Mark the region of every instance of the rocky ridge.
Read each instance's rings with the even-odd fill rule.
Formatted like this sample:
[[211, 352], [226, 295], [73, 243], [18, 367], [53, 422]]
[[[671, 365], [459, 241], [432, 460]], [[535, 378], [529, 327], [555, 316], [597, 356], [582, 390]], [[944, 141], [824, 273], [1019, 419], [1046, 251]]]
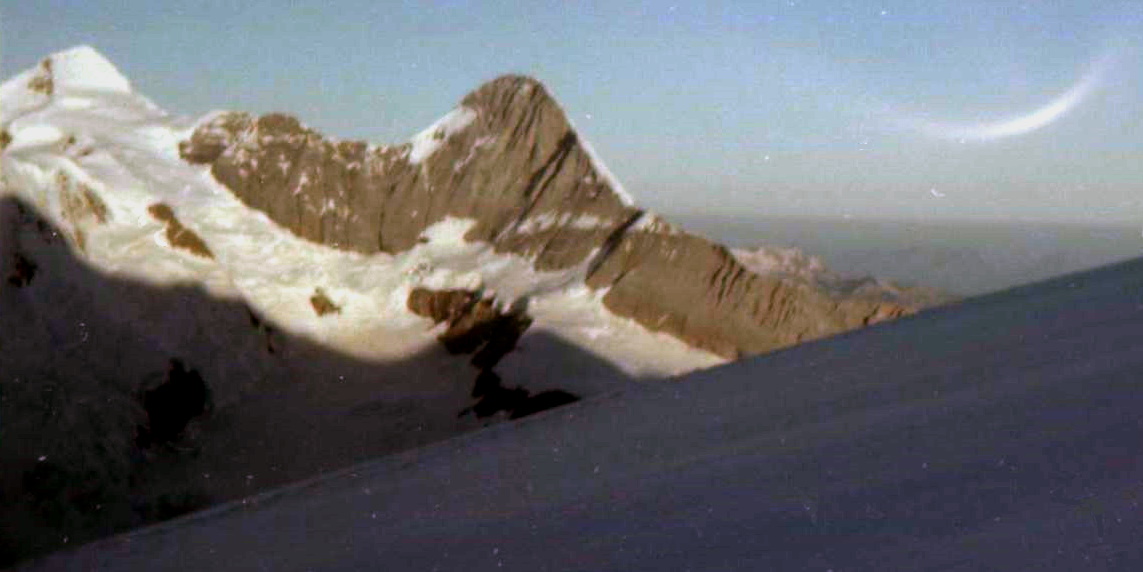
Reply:
[[463, 98], [459, 106], [409, 143], [391, 147], [329, 139], [287, 115], [273, 114], [255, 118], [245, 113], [225, 112], [206, 118], [180, 146], [180, 155], [189, 162], [209, 165], [212, 175], [239, 198], [303, 239], [358, 253], [400, 253], [413, 248], [428, 227], [449, 217], [475, 220], [464, 240], [491, 243], [497, 251], [528, 258], [537, 271], [563, 270], [583, 264], [587, 286], [606, 293], [602, 299], [607, 309], [652, 331], [668, 333], [690, 345], [730, 358], [763, 352], [915, 312], [923, 305], [900, 292], [877, 287], [838, 293], [803, 277], [753, 272], [723, 246], [673, 227], [658, 217], [638, 209], [580, 139], [559, 106], [540, 82], [524, 76], [504, 76], [489, 82]]
[[112, 64], [88, 47], [50, 55], [41, 64], [0, 84], [0, 430], [0, 563], [229, 500], [358, 461], [439, 440], [479, 426], [610, 392], [637, 378], [660, 378], [911, 312], [921, 306], [874, 282], [838, 293], [811, 276], [750, 270], [726, 249], [640, 210], [583, 142], [541, 84], [518, 75], [499, 78], [464, 98], [459, 107], [406, 144], [387, 147], [328, 139], [287, 116], [218, 112], [193, 123], [171, 116], [137, 93]]

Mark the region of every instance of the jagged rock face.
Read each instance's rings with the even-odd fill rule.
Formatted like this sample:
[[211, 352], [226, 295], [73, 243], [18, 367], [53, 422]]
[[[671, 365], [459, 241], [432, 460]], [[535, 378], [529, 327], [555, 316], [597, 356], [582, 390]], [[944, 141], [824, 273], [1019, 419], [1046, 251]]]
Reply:
[[393, 147], [373, 147], [360, 142], [339, 142], [327, 139], [288, 116], [274, 114], [255, 119], [240, 113], [223, 113], [200, 126], [180, 150], [186, 161], [211, 164], [214, 176], [247, 203], [307, 240], [365, 253], [401, 252], [413, 247], [424, 229], [450, 215], [479, 221], [466, 238], [495, 243], [505, 251], [534, 256], [540, 269], [566, 268], [582, 261], [602, 241], [639, 212], [623, 202], [594, 167], [560, 108], [537, 81], [509, 75], [491, 82], [465, 98], [459, 107], [411, 143]]
[[452, 322], [459, 319], [472, 305], [479, 298], [475, 292], [457, 289], [449, 290], [433, 290], [425, 288], [416, 288], [411, 291], [407, 300], [407, 307], [415, 314], [429, 318], [435, 323]]
[[578, 401], [580, 396], [558, 389], [545, 391], [535, 394], [521, 387], [504, 387], [500, 377], [493, 370], [505, 355], [515, 349], [519, 339], [532, 323], [532, 319], [517, 308], [500, 309], [493, 299], [482, 298], [480, 293], [466, 290], [436, 290], [418, 288], [411, 291], [406, 303], [410, 310], [437, 323], [447, 323], [449, 328], [437, 338], [450, 353], [474, 353], [471, 363], [478, 370], [471, 396], [479, 401], [460, 412], [461, 416], [472, 412], [477, 418], [486, 418], [504, 411], [511, 420]]
[[756, 274], [743, 267], [726, 248], [691, 234], [665, 231], [633, 231], [625, 234], [601, 265], [588, 278], [588, 286], [609, 289], [603, 300], [608, 309], [620, 315], [634, 319], [651, 330], [667, 332], [693, 345], [730, 358], [767, 351], [913, 312], [908, 306], [873, 298], [857, 297], [836, 299], [804, 282]]
[[[541, 84], [523, 76], [506, 76], [488, 83], [464, 98], [459, 106], [409, 143], [389, 148], [325, 138], [286, 115], [269, 115], [256, 119], [242, 113], [223, 113], [204, 121], [179, 149], [187, 161], [210, 164], [213, 175], [243, 201], [307, 240], [362, 253], [400, 253], [413, 247], [428, 226], [449, 216], [476, 219], [465, 240], [492, 243], [498, 251], [529, 257], [537, 270], [556, 270], [584, 263], [589, 287], [608, 290], [603, 302], [612, 313], [635, 320], [650, 330], [668, 333], [691, 345], [730, 358], [767, 351], [910, 313], [920, 306], [878, 289], [841, 293], [797, 277], [760, 275], [747, 269], [722, 246], [678, 230], [635, 208], [594, 162], [562, 112]], [[471, 300], [437, 298], [409, 300], [410, 309], [438, 320], [454, 304], [471, 304]]]
[[500, 309], [494, 299], [482, 298], [479, 293], [465, 290], [433, 290], [425, 288], [416, 288], [410, 292], [406, 306], [415, 314], [430, 318], [437, 323], [447, 323], [448, 327], [438, 338], [441, 343], [450, 353], [457, 354], [475, 353], [472, 362], [478, 369], [492, 369], [502, 357], [514, 348], [519, 338], [532, 323], [532, 319], [518, 308]]

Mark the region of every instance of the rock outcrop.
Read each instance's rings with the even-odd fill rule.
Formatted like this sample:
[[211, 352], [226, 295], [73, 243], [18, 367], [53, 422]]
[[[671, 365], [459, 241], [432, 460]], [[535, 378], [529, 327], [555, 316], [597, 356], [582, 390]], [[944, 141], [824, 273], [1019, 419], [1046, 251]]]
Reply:
[[874, 297], [835, 297], [810, 283], [774, 276], [756, 274], [743, 267], [724, 247], [690, 234], [649, 229], [627, 232], [608, 256], [588, 278], [588, 286], [608, 289], [603, 301], [614, 313], [635, 319], [649, 329], [669, 333], [693, 345], [730, 358], [764, 352], [910, 313], [916, 308]]
[[432, 319], [436, 323], [447, 323], [447, 329], [437, 337], [440, 342], [451, 354], [465, 354], [474, 353], [473, 365], [480, 369], [492, 369], [503, 356], [513, 349], [520, 337], [533, 321], [518, 307], [500, 308], [495, 299], [484, 298], [477, 292], [462, 290], [444, 290], [436, 291], [425, 288], [415, 288], [409, 295], [407, 306], [413, 313]]
[[180, 436], [192, 420], [209, 412], [213, 408], [209, 387], [197, 371], [186, 367], [181, 360], [174, 358], [169, 360], [167, 373], [161, 384], [152, 388], [144, 388], [139, 397], [147, 416], [147, 422], [137, 429], [136, 443], [143, 448], [171, 443]]
[[474, 354], [471, 363], [478, 371], [471, 395], [478, 400], [476, 404], [461, 411], [460, 416], [470, 413], [482, 419], [504, 411], [511, 420], [577, 401], [580, 397], [560, 389], [543, 391], [535, 394], [521, 387], [504, 387], [500, 376], [493, 371], [503, 357], [516, 348], [517, 342], [533, 321], [520, 308], [499, 308], [494, 299], [483, 298], [479, 292], [460, 290], [433, 290], [418, 287], [411, 292], [406, 304], [412, 312], [431, 319], [438, 324], [447, 324], [447, 328], [437, 339], [452, 354]]
[[210, 249], [201, 238], [182, 224], [168, 205], [159, 203], [148, 207], [148, 213], [158, 221], [165, 225], [165, 236], [172, 247], [185, 250], [197, 256], [210, 259], [214, 257]]
[[412, 248], [426, 227], [449, 216], [477, 220], [466, 238], [495, 243], [505, 251], [535, 256], [537, 269], [558, 269], [577, 264], [640, 213], [619, 196], [597, 169], [556, 103], [539, 83], [526, 77], [508, 76], [495, 80], [466, 97], [459, 107], [409, 144], [377, 148], [361, 142], [341, 142], [325, 138], [288, 116], [276, 114], [255, 118], [239, 113], [222, 113], [203, 123], [180, 149], [186, 161], [211, 164], [212, 175], [241, 199], [305, 239], [352, 251], [397, 253]]
[[[697, 347], [730, 358], [763, 352], [914, 312], [923, 305], [899, 292], [877, 287], [845, 292], [827, 288], [803, 277], [752, 272], [722, 246], [672, 227], [656, 216], [639, 210], [582, 142], [555, 101], [540, 83], [523, 76], [502, 76], [464, 97], [459, 106], [409, 143], [388, 147], [328, 139], [289, 116], [274, 114], [256, 118], [243, 113], [219, 113], [203, 121], [179, 150], [188, 162], [210, 165], [213, 176], [244, 202], [304, 239], [349, 251], [399, 253], [415, 247], [427, 227], [450, 217], [476, 220], [464, 239], [493, 244], [497, 251], [527, 257], [537, 271], [568, 269], [583, 264], [587, 286], [607, 292], [602, 301], [613, 314], [632, 319], [651, 331], [664, 332]], [[447, 307], [458, 300], [434, 300]]]

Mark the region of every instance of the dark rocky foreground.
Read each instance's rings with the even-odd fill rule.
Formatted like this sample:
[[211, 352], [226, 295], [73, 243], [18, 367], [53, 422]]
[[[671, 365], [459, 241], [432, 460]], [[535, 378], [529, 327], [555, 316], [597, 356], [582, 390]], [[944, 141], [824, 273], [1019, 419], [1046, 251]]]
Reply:
[[598, 169], [557, 103], [539, 82], [523, 76], [503, 76], [468, 94], [450, 116], [466, 120], [442, 124], [430, 134], [437, 148], [426, 156], [413, 144], [383, 147], [326, 138], [288, 115], [274, 114], [256, 118], [244, 113], [224, 113], [205, 120], [179, 148], [185, 161], [210, 165], [214, 177], [244, 201], [304, 239], [351, 251], [399, 253], [414, 247], [425, 228], [450, 216], [476, 220], [466, 239], [494, 244], [498, 251], [532, 257], [536, 270], [557, 270], [584, 264], [586, 284], [596, 289], [609, 288], [603, 303], [614, 313], [728, 358], [759, 353], [912, 313], [931, 302], [880, 287], [841, 294], [808, 282], [754, 274], [739, 264], [725, 247], [674, 227], [627, 202]]
[[1143, 259], [999, 293], [765, 356], [693, 374], [678, 380], [599, 397], [511, 426], [503, 425], [443, 443], [365, 463], [343, 472], [50, 557], [27, 570], [248, 570], [358, 570], [394, 568], [414, 570], [1137, 570], [1143, 552]]

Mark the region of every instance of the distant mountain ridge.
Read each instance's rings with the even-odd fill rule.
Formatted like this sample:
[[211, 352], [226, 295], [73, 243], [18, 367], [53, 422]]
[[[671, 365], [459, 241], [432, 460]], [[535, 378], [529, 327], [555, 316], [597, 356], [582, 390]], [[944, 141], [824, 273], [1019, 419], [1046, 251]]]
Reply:
[[202, 122], [179, 150], [188, 161], [210, 165], [213, 176], [246, 203], [307, 240], [354, 252], [398, 254], [412, 249], [428, 227], [449, 217], [476, 220], [463, 239], [493, 245], [496, 251], [529, 259], [536, 271], [564, 271], [583, 264], [583, 281], [593, 290], [606, 292], [601, 299], [608, 311], [727, 358], [761, 352], [916, 311], [922, 305], [890, 289], [840, 293], [746, 269], [721, 246], [685, 232], [640, 209], [585, 146], [542, 84], [524, 76], [504, 76], [485, 84], [464, 98], [458, 107], [404, 146], [382, 147], [327, 139], [288, 116], [274, 114], [257, 118], [241, 113], [221, 113]]

